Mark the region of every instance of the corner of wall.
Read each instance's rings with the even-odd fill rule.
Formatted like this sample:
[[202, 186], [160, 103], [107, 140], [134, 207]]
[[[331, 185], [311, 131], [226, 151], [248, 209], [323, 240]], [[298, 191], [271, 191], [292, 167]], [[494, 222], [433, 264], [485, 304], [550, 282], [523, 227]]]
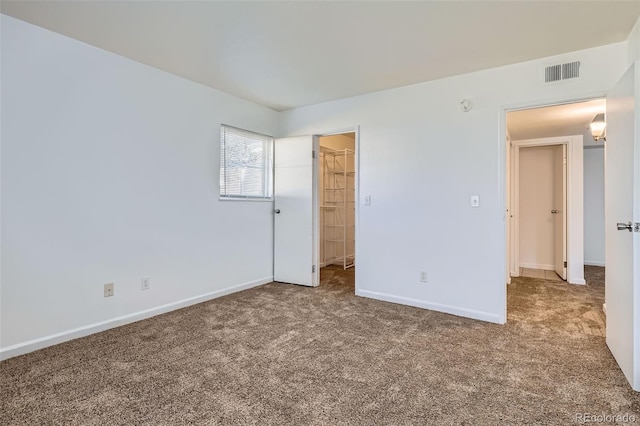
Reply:
[[627, 67], [637, 60], [640, 60], [640, 17], [636, 22], [634, 26], [627, 39]]

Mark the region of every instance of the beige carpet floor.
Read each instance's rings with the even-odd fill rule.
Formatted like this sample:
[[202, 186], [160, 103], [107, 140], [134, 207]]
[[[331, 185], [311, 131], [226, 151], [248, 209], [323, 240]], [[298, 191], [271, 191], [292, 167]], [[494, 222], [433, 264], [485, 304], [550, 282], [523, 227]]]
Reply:
[[515, 279], [508, 291], [509, 323], [503, 326], [353, 296], [353, 272], [330, 267], [322, 271], [322, 285], [316, 289], [273, 283], [1, 362], [0, 367], [0, 425], [72, 424], [79, 425], [270, 424], [276, 425], [337, 424], [372, 425], [447, 424], [474, 425], [518, 424], [573, 425], [577, 414], [631, 414], [640, 422], [640, 394], [632, 391], [605, 345], [601, 308], [603, 301], [602, 269], [587, 269], [588, 286], [578, 286], [529, 278]]

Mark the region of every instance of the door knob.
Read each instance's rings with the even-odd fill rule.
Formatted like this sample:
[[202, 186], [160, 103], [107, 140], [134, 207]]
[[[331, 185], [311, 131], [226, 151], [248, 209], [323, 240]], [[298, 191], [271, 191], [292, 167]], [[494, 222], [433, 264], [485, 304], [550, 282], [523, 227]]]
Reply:
[[552, 212], [550, 213], [554, 214], [558, 214], [560, 212], [556, 209], [554, 209], [550, 211]]
[[280, 209], [275, 209], [274, 212], [276, 214], [280, 214]]
[[627, 222], [629, 223], [617, 223], [617, 230], [627, 230], [630, 232], [634, 231], [633, 230], [633, 226], [632, 222]]

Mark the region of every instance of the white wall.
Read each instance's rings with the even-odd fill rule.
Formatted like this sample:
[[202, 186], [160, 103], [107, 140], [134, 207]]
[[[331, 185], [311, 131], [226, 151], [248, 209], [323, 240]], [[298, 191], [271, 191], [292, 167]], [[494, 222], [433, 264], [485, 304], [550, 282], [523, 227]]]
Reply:
[[631, 65], [634, 61], [640, 60], [640, 19], [638, 19], [627, 40], [627, 67]]
[[538, 269], [555, 270], [555, 243], [554, 216], [549, 212], [553, 209], [562, 210], [562, 206], [554, 205], [556, 183], [556, 179], [562, 179], [562, 176], [555, 176], [555, 162], [562, 157], [562, 146], [546, 146], [520, 148], [519, 153], [519, 247], [519, 257], [520, 267]]
[[[505, 322], [504, 127], [503, 109], [602, 95], [622, 73], [629, 57], [628, 42], [292, 110], [281, 114], [2, 15], [2, 142], [1, 151], [2, 235], [0, 327], [0, 358], [133, 320], [228, 291], [268, 281], [272, 273], [271, 203], [218, 202], [218, 124], [223, 123], [271, 134], [280, 122], [280, 135], [323, 133], [361, 125], [360, 196], [372, 195], [372, 206], [359, 208], [357, 293], [363, 295], [498, 322]], [[539, 82], [544, 65], [580, 59], [582, 78], [548, 86]], [[474, 99], [475, 107], [470, 113], [459, 113], [456, 103], [465, 96]], [[102, 298], [102, 284], [113, 281], [116, 285], [114, 298]], [[152, 290], [140, 292], [139, 278], [144, 275], [152, 276]], [[480, 195], [481, 208], [469, 208], [469, 196]], [[429, 283], [419, 283], [419, 271], [429, 272]]]
[[[622, 73], [626, 65], [626, 42], [523, 63], [291, 110], [282, 114], [281, 135], [319, 134], [359, 125], [360, 204], [365, 195], [372, 195], [371, 206], [360, 206], [357, 242], [356, 291], [359, 295], [438, 310], [496, 322], [506, 321], [505, 276], [505, 134], [504, 108], [531, 106], [604, 95]], [[546, 85], [541, 81], [544, 65], [581, 60], [581, 79]], [[462, 113], [457, 108], [459, 99], [472, 98], [475, 106], [469, 113]], [[471, 195], [480, 195], [480, 208], [470, 208]], [[419, 283], [419, 271], [428, 271], [428, 284]]]
[[[1, 161], [2, 227], [0, 355], [6, 357], [207, 298], [229, 291], [270, 281], [272, 276], [272, 204], [268, 202], [222, 202], [218, 201], [219, 125], [224, 123], [268, 134], [276, 133], [278, 113], [3, 15], [2, 18], [2, 156]], [[103, 283], [115, 282], [115, 297], [103, 298]], [[141, 292], [140, 277], [151, 276], [152, 289]]]
[[605, 254], [605, 232], [604, 209], [604, 150], [602, 146], [588, 149], [584, 149], [584, 257], [586, 265], [604, 266]]

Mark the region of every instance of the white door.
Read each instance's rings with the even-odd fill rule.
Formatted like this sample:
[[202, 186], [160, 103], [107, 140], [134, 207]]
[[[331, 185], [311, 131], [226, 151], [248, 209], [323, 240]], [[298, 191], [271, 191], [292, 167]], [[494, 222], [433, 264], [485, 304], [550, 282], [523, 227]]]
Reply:
[[[636, 390], [640, 390], [640, 355], [637, 326], [634, 330], [634, 314], [638, 315], [639, 302], [637, 277], [634, 273], [634, 259], [640, 263], [640, 252], [633, 242], [640, 234], [617, 229], [617, 223], [624, 224], [634, 220], [634, 199], [638, 201], [638, 194], [634, 192], [634, 169], [640, 173], [638, 165], [634, 165], [634, 150], [639, 149], [639, 142], [635, 139], [636, 125], [634, 117], [636, 66], [632, 66], [608, 94], [606, 102], [606, 118], [607, 124], [605, 150], [605, 262], [606, 342], [612, 353], [626, 377]], [[636, 211], [635, 223], [639, 221]]]
[[313, 152], [317, 150], [315, 138], [310, 136], [275, 139], [274, 170], [274, 281], [310, 286], [318, 286], [317, 259], [317, 225], [316, 181], [317, 169]]
[[555, 271], [565, 281], [567, 277], [567, 269], [566, 265], [567, 257], [567, 191], [566, 158], [567, 147], [565, 143], [554, 148], [554, 177], [553, 181], [554, 189], [554, 201], [553, 210], [551, 211], [554, 223], [554, 245]]

